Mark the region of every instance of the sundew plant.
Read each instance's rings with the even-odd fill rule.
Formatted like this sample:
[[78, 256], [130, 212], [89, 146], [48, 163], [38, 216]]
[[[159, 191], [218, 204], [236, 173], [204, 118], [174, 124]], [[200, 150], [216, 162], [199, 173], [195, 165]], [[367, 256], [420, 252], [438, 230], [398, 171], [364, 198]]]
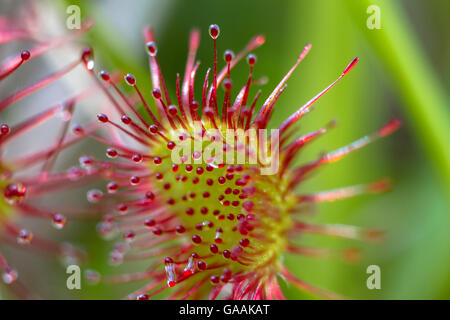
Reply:
[[[115, 2], [110, 6], [86, 1], [58, 3], [25, 1], [0, 8], [0, 44], [6, 49], [0, 64], [0, 252], [2, 291], [6, 298], [135, 299], [230, 299], [234, 300], [384, 298], [441, 298], [447, 296], [446, 271], [449, 241], [445, 241], [449, 183], [448, 152], [444, 142], [448, 135], [448, 112], [443, 85], [445, 78], [424, 55], [420, 35], [413, 35], [407, 25], [411, 9], [417, 10], [419, 3], [397, 6], [380, 0], [378, 4], [288, 1], [282, 8], [267, 0], [255, 7], [250, 2], [232, 15], [233, 3], [206, 4], [201, 1], [191, 6], [179, 1], [163, 3], [138, 1], [126, 8]], [[273, 12], [273, 21], [264, 24], [255, 18], [263, 12]], [[420, 276], [408, 283], [402, 280], [417, 272]], [[312, 19], [321, 12], [327, 19]], [[424, 250], [425, 243], [436, 249]], [[449, 52], [441, 42], [441, 51]]]

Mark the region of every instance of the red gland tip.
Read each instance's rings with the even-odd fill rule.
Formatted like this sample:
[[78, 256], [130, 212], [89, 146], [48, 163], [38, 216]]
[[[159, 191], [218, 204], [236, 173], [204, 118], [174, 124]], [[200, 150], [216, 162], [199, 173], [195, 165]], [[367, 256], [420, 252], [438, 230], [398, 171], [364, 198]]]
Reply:
[[109, 119], [108, 118], [106, 115], [101, 113], [102, 114], [98, 114], [97, 117], [99, 121], [104, 123], [108, 122]]
[[254, 39], [254, 43], [259, 46], [265, 43], [266, 39], [264, 35], [257, 35]]
[[193, 100], [190, 104], [190, 107], [192, 111], [196, 111], [199, 107], [199, 106], [198, 102], [194, 100], [194, 102]]
[[168, 111], [171, 116], [176, 116], [178, 112], [178, 110], [176, 106], [172, 105], [171, 104], [168, 108]]
[[232, 61], [234, 57], [234, 53], [230, 50], [226, 50], [224, 53], [224, 59], [226, 63], [231, 63], [231, 61]]
[[200, 235], [193, 235], [192, 238], [192, 242], [196, 244], [200, 244], [202, 241], [202, 239]]
[[130, 184], [133, 185], [138, 185], [140, 182], [140, 177], [136, 176], [131, 176], [129, 182], [130, 180]]
[[223, 82], [223, 83], [225, 90], [230, 91], [232, 87], [232, 83], [231, 79], [226, 78]]
[[86, 48], [82, 53], [81, 59], [84, 63], [86, 68], [88, 71], [92, 71], [94, 68], [94, 60], [92, 60], [93, 50], [90, 48]]
[[152, 42], [147, 42], [146, 45], [147, 53], [151, 56], [156, 56], [158, 50], [156, 45], [155, 42], [151, 41]]
[[218, 25], [214, 24], [213, 24], [209, 26], [209, 32], [211, 37], [215, 40], [217, 39], [220, 33], [220, 30]]
[[108, 148], [106, 151], [106, 153], [107, 157], [112, 158], [116, 158], [118, 156], [118, 152], [114, 149], [112, 148]]
[[138, 163], [142, 162], [143, 158], [143, 156], [139, 154], [136, 154], [132, 156], [132, 161], [136, 163]]
[[392, 120], [380, 129], [379, 130], [379, 135], [380, 137], [384, 137], [389, 135], [398, 129], [402, 124], [400, 119], [396, 118], [395, 118]]
[[2, 124], [0, 127], [0, 131], [1, 135], [7, 135], [10, 131], [10, 127], [6, 124]]
[[309, 52], [312, 46], [310, 43], [307, 43], [304, 47], [304, 48], [300, 54], [298, 60], [300, 60], [300, 61], [304, 59], [304, 58]]
[[167, 257], [165, 259], [164, 258], [165, 264], [169, 264], [173, 263], [173, 259], [169, 257]]
[[186, 230], [184, 226], [180, 225], [176, 227], [176, 232], [180, 234], [184, 233]]
[[87, 58], [93, 55], [93, 51], [92, 48], [88, 47], [89, 48], [84, 49], [82, 53], [82, 58], [85, 62], [87, 59]]
[[132, 120], [129, 116], [125, 115], [124, 114], [121, 118], [121, 121], [125, 124], [127, 125], [131, 123], [132, 121]]
[[158, 127], [155, 125], [151, 125], [149, 126], [149, 130], [152, 134], [156, 134], [158, 131]]
[[117, 183], [113, 182], [109, 182], [107, 185], [107, 189], [108, 193], [115, 193], [118, 189], [119, 187]]
[[185, 270], [183, 273], [184, 276], [188, 276], [192, 275], [192, 271], [190, 270]]
[[344, 70], [343, 73], [344, 75], [351, 71], [351, 70], [359, 60], [359, 58], [357, 57], [355, 57]]
[[248, 65], [249, 64], [252, 68], [255, 65], [257, 60], [256, 55], [252, 54], [249, 54], [247, 58]]
[[[176, 144], [172, 141], [171, 141], [167, 143], [167, 147], [169, 150], [173, 150], [175, 148]], [[173, 166], [174, 172], [178, 170], [178, 165], [174, 164]]]
[[219, 283], [220, 282], [220, 278], [218, 276], [214, 276], [214, 275], [210, 277], [210, 282], [214, 285]]
[[176, 285], [176, 281], [168, 281], [167, 283], [169, 287], [174, 287]]
[[61, 214], [57, 213], [52, 216], [52, 225], [57, 229], [61, 229], [65, 226], [67, 221], [66, 220], [65, 216], [64, 216]]
[[74, 125], [72, 131], [73, 129], [73, 133], [77, 135], [82, 135], [84, 134], [84, 130], [82, 126], [78, 125]]
[[199, 270], [203, 271], [207, 269], [207, 263], [203, 261], [199, 261], [197, 265]]
[[21, 57], [22, 61], [26, 61], [30, 59], [31, 55], [30, 51], [26, 50], [23, 50], [21, 53]]
[[157, 88], [156, 88], [152, 90], [152, 94], [155, 99], [158, 100], [160, 99], [162, 95], [161, 96], [161, 91]]
[[369, 188], [370, 192], [374, 193], [378, 193], [385, 192], [391, 189], [392, 187], [392, 183], [390, 179], [386, 178], [370, 183]]
[[128, 85], [133, 86], [136, 84], [136, 80], [134, 76], [133, 75], [128, 73], [124, 77], [124, 79]]
[[103, 70], [99, 72], [99, 75], [102, 80], [106, 82], [109, 82], [110, 80], [110, 76], [108, 72]]

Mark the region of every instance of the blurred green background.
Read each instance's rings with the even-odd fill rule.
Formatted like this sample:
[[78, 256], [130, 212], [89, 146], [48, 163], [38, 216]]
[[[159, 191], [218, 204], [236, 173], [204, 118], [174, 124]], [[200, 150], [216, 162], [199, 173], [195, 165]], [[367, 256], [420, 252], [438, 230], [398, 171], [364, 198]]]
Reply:
[[[301, 134], [311, 131], [336, 118], [338, 126], [303, 152], [297, 163], [307, 162], [322, 152], [333, 150], [376, 130], [396, 115], [405, 123], [399, 132], [349, 156], [340, 162], [325, 167], [316, 175], [300, 186], [299, 191], [312, 192], [372, 181], [388, 175], [394, 182], [394, 189], [387, 194], [362, 196], [352, 199], [319, 205], [310, 219], [326, 223], [341, 223], [386, 229], [384, 243], [371, 244], [321, 237], [304, 237], [302, 243], [338, 249], [348, 246], [364, 248], [361, 262], [349, 264], [337, 259], [322, 260], [289, 256], [284, 257], [292, 272], [305, 281], [353, 298], [370, 299], [450, 299], [450, 125], [448, 92], [450, 87], [449, 1], [436, 0], [424, 1], [328, 0], [306, 1], [226, 0], [142, 1], [43, 1], [60, 15], [60, 22], [63, 27], [66, 17], [65, 8], [70, 4], [79, 4], [83, 18], [93, 18], [97, 24], [83, 40], [94, 47], [99, 67], [133, 73], [144, 88], [150, 88], [148, 67], [140, 28], [147, 24], [154, 26], [157, 39], [159, 60], [170, 91], [174, 92], [176, 72], [183, 73], [186, 59], [189, 28], [199, 27], [203, 33], [198, 58], [201, 62], [200, 75], [204, 73], [212, 61], [212, 43], [207, 32], [209, 24], [216, 23], [222, 28], [218, 46], [220, 56], [226, 48], [238, 51], [256, 34], [265, 34], [267, 42], [255, 51], [258, 61], [255, 70], [256, 77], [268, 76], [268, 83], [261, 88], [266, 97], [289, 69], [306, 43], [312, 43], [312, 50], [288, 82], [288, 87], [276, 106], [271, 126], [276, 126], [290, 114], [334, 80], [355, 55], [361, 59], [354, 70], [315, 105], [315, 110], [301, 122]], [[30, 280], [49, 298], [118, 298], [137, 288], [140, 284], [91, 286], [83, 283], [83, 291], [69, 292], [65, 287], [65, 272], [53, 265], [54, 277]], [[142, 264], [111, 267], [105, 263], [111, 244], [100, 239], [95, 233], [95, 224], [82, 223], [72, 226], [70, 237], [78, 245], [87, 249], [90, 255], [83, 268], [91, 268], [108, 275], [142, 268]], [[366, 267], [373, 264], [381, 266], [381, 290], [368, 290], [366, 286]], [[368, 29], [369, 5], [377, 5], [380, 10], [381, 29]], [[242, 62], [232, 73], [235, 87], [240, 87], [247, 77], [248, 67]], [[312, 298], [287, 284], [282, 285], [289, 299]]]

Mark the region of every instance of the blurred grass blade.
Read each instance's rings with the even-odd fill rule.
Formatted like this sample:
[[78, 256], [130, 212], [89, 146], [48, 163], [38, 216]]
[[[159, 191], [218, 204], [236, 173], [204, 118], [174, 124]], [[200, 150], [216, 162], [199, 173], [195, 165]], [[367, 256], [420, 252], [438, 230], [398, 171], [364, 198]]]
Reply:
[[[398, 1], [350, 1], [345, 3], [353, 19], [362, 30], [364, 36], [378, 53], [387, 69], [390, 73], [400, 97], [403, 99], [405, 110], [409, 116], [409, 120], [414, 129], [414, 133], [422, 144], [437, 169], [439, 177], [443, 180], [449, 192], [450, 189], [450, 150], [448, 142], [450, 135], [450, 119], [448, 98], [431, 65], [428, 61], [419, 43], [413, 33], [413, 29]], [[374, 4], [379, 6], [381, 14], [381, 29], [369, 30], [366, 26], [366, 19], [370, 16], [366, 12], [367, 7]]]

